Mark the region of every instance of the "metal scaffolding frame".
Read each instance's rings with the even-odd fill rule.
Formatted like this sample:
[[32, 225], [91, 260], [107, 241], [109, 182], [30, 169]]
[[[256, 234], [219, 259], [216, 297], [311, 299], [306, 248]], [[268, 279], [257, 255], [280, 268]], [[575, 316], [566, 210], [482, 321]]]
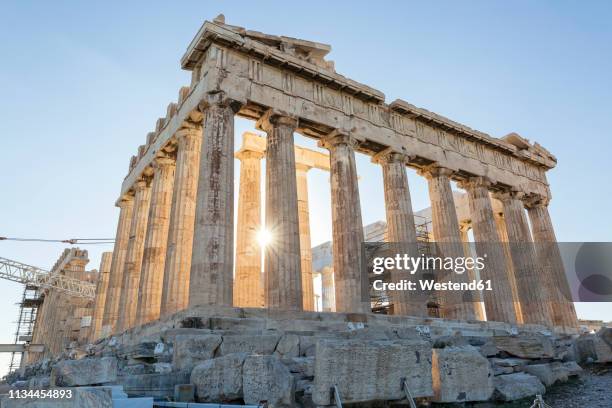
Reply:
[[[21, 302], [19, 304], [19, 317], [17, 322], [17, 326], [14, 343], [28, 345], [31, 341], [35, 322], [39, 307], [43, 300], [40, 298], [38, 288], [35, 286], [25, 284], [24, 290]], [[20, 367], [23, 354], [24, 353], [15, 351], [11, 353], [11, 360], [9, 366], [9, 371], [12, 371]]]

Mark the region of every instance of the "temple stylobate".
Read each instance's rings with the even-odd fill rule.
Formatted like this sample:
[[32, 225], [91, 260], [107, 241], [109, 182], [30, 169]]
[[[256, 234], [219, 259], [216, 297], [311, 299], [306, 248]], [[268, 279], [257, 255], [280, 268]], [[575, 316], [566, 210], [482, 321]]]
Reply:
[[[401, 100], [386, 103], [384, 93], [338, 74], [333, 63], [325, 58], [332, 48], [326, 44], [265, 34], [226, 24], [221, 17], [203, 25], [181, 58], [181, 66], [192, 73], [191, 85], [180, 89], [177, 103], [171, 103], [132, 160], [116, 204], [120, 209], [115, 246], [111, 260], [102, 311], [95, 338], [127, 330], [189, 307], [202, 305], [274, 308], [284, 310], [315, 310], [308, 205], [307, 171], [314, 168], [329, 172], [332, 209], [333, 280], [333, 309], [337, 312], [370, 312], [359, 262], [364, 239], [355, 154], [372, 156], [372, 166], [382, 166], [388, 242], [414, 242], [417, 236], [406, 167], [414, 168], [428, 181], [433, 239], [448, 246], [457, 257], [464, 253], [462, 230], [450, 182], [455, 182], [466, 191], [475, 242], [519, 242], [521, 250], [499, 246], [486, 276], [496, 281], [496, 293], [483, 295], [487, 320], [576, 327], [576, 317], [572, 302], [551, 288], [555, 283], [567, 287], [558, 250], [539, 251], [534, 242], [554, 242], [555, 237], [547, 207], [551, 196], [545, 173], [556, 165], [556, 158], [537, 143], [531, 143], [515, 133], [498, 139]], [[472, 321], [484, 315], [471, 304], [450, 293], [440, 300], [442, 317]], [[404, 295], [394, 298], [394, 314], [426, 316], [427, 306]], [[251, 119], [262, 134], [245, 133], [242, 146], [234, 147], [234, 117]], [[317, 140], [326, 153], [305, 149], [294, 144], [295, 133]], [[262, 257], [257, 235], [263, 229], [271, 235]], [[234, 159], [240, 160], [240, 175], [234, 174]], [[234, 214], [234, 195], [238, 195], [238, 214]], [[233, 191], [236, 176], [240, 180], [238, 192]]]

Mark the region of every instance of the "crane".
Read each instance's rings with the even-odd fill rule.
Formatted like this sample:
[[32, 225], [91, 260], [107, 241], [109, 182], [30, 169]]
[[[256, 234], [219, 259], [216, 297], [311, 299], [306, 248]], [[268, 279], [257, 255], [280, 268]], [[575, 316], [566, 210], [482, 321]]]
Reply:
[[40, 288], [51, 288], [68, 294], [73, 296], [91, 299], [95, 297], [96, 284], [86, 282], [57, 273], [53, 273], [37, 267], [12, 260], [6, 258], [0, 257], [0, 278]]
[[[25, 285], [24, 293], [20, 308], [20, 312], [15, 337], [15, 344], [0, 344], [0, 352], [12, 352], [10, 367], [10, 372], [21, 364], [21, 358], [17, 359], [17, 355], [22, 355], [26, 351], [36, 351], [41, 352], [45, 347], [41, 344], [30, 344], [32, 337], [32, 332], [38, 308], [40, 304], [40, 298], [34, 293], [41, 289], [53, 289], [64, 293], [68, 295], [88, 299], [94, 299], [96, 288], [95, 284], [66, 276], [57, 272], [50, 272], [43, 269], [6, 258], [0, 257], [0, 278], [20, 283]], [[32, 297], [27, 295], [33, 293]]]

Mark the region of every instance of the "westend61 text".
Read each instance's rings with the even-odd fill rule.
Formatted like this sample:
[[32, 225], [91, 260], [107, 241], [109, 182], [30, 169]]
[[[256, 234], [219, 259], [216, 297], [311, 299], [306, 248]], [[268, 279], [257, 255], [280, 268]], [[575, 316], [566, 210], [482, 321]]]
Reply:
[[444, 282], [437, 282], [432, 279], [427, 280], [421, 279], [416, 282], [409, 280], [401, 280], [398, 282], [385, 282], [382, 280], [375, 280], [373, 283], [373, 289], [380, 291], [413, 291], [417, 290], [426, 291], [484, 291], [492, 291], [491, 280], [473, 280], [469, 282], [454, 282], [450, 281]]

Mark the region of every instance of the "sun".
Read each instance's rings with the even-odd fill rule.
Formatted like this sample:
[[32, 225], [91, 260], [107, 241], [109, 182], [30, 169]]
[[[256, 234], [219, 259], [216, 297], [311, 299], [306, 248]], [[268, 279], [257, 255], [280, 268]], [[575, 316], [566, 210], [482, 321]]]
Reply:
[[257, 236], [257, 240], [261, 247], [265, 247], [270, 244], [272, 240], [272, 236], [270, 232], [266, 229], [262, 229], [258, 231]]

